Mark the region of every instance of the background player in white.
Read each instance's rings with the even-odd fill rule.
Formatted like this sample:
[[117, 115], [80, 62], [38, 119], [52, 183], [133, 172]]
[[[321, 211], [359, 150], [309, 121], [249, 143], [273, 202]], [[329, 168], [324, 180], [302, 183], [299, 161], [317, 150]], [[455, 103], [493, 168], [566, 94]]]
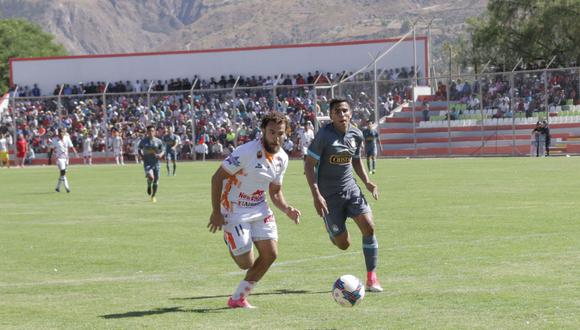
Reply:
[[69, 159], [69, 149], [72, 149], [76, 158], [77, 152], [73, 145], [67, 132], [66, 128], [60, 128], [56, 137], [52, 141], [52, 145], [53, 153], [55, 156], [55, 161], [60, 173], [59, 179], [56, 186], [55, 190], [60, 193], [60, 187], [62, 183], [69, 194], [70, 193], [70, 189], [66, 175], [66, 171], [68, 167]]
[[83, 140], [83, 156], [84, 164], [87, 165], [92, 165], [92, 146], [93, 140], [90, 134], [91, 133], [87, 131]]
[[123, 140], [120, 134], [116, 128], [112, 128], [112, 147], [115, 159], [117, 165], [124, 165], [123, 152]]
[[306, 158], [308, 149], [311, 143], [314, 138], [314, 133], [312, 124], [310, 121], [306, 121], [302, 129], [299, 134], [299, 145], [300, 145], [303, 158]]
[[4, 167], [6, 164], [7, 168], [10, 168], [9, 152], [8, 148], [11, 143], [10, 134], [8, 133], [4, 133], [0, 132], [0, 167]]
[[[263, 119], [261, 125], [263, 137], [244, 144], [237, 148], [223, 162], [212, 178], [212, 186], [211, 197], [213, 210], [208, 225], [212, 233], [224, 228], [224, 237], [232, 257], [239, 267], [247, 270], [246, 275], [228, 301], [228, 306], [232, 308], [253, 308], [246, 299], [256, 284], [264, 275], [277, 257], [277, 227], [273, 213], [267, 202], [265, 191], [268, 191], [273, 204], [298, 225], [301, 212], [287, 203], [282, 192], [283, 177], [288, 164], [288, 156], [281, 148], [288, 122], [285, 116], [278, 112], [270, 112]], [[254, 259], [253, 244], [260, 254]]]

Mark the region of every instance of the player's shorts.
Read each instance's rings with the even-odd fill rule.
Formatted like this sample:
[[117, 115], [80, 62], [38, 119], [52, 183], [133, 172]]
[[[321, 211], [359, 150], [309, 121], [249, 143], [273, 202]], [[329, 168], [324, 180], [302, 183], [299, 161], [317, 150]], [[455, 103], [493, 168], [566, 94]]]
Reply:
[[359, 187], [356, 188], [343, 191], [338, 194], [330, 196], [326, 198], [327, 207], [329, 212], [324, 218], [327, 231], [333, 237], [341, 234], [346, 231], [346, 221], [347, 217], [353, 217], [372, 212], [367, 202]]
[[177, 156], [177, 154], [175, 150], [173, 149], [171, 149], [166, 151], [166, 158], [167, 160], [171, 160], [175, 161]]
[[56, 161], [56, 164], [59, 170], [66, 170], [68, 166], [68, 159], [60, 158], [59, 157]]
[[85, 158], [92, 157], [92, 151], [84, 151], [83, 153], [83, 157]]
[[377, 156], [377, 148], [373, 146], [374, 147], [365, 148], [366, 152], [366, 157]]
[[236, 215], [226, 215], [225, 218], [226, 223], [223, 227], [224, 233], [224, 240], [230, 251], [235, 256], [239, 256], [252, 250], [254, 241], [267, 240], [278, 240], [277, 227], [273, 213], [270, 210], [270, 214], [263, 216], [257, 217], [256, 220], [250, 221], [245, 220], [241, 221], [234, 216]]
[[308, 153], [308, 147], [303, 147], [305, 146], [301, 147], [302, 152], [302, 156], [306, 157], [306, 156]]
[[145, 164], [144, 162], [144, 168], [145, 176], [148, 177], [150, 173], [151, 174], [152, 174], [154, 178], [159, 178], [160, 165], [158, 164]]
[[18, 152], [17, 155], [18, 158], [24, 158], [26, 156], [26, 152]]
[[7, 151], [0, 151], [0, 161], [1, 159], [4, 163], [5, 162], [9, 161], [9, 156]]
[[121, 150], [114, 150], [114, 157], [122, 157], [122, 155], [123, 155]]

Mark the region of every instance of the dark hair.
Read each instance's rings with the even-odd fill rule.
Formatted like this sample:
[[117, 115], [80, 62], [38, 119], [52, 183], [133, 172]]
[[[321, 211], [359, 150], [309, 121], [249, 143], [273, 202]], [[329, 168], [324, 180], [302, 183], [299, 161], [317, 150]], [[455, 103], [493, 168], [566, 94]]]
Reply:
[[341, 103], [347, 103], [348, 105], [348, 101], [345, 99], [341, 99], [335, 98], [330, 101], [329, 106], [330, 112], [331, 112]]
[[271, 122], [275, 122], [273, 123], [278, 124], [284, 123], [286, 129], [287, 127], [288, 129], [288, 121], [286, 117], [283, 113], [279, 112], [268, 112], [270, 113], [266, 114], [262, 120], [260, 127], [263, 129], [265, 129], [267, 125]]
[[147, 129], [148, 132], [150, 129], [155, 129], [155, 126], [153, 125], [148, 125], [146, 129]]

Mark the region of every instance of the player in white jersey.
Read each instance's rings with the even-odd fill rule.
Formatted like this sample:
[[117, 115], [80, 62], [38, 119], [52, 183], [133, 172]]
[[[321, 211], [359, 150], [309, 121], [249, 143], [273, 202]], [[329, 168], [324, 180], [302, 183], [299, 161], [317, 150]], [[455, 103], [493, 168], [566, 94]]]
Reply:
[[[271, 112], [264, 117], [261, 124], [263, 135], [262, 139], [249, 142], [238, 147], [223, 162], [212, 178], [211, 200], [213, 209], [208, 226], [213, 233], [224, 228], [224, 238], [233, 259], [240, 268], [247, 270], [246, 275], [228, 301], [228, 306], [232, 308], [253, 308], [246, 299], [256, 284], [264, 275], [277, 257], [277, 228], [274, 215], [268, 204], [266, 197], [267, 191], [273, 204], [298, 225], [301, 212], [287, 203], [282, 192], [283, 177], [288, 164], [288, 156], [281, 148], [288, 122], [285, 116], [278, 112]], [[254, 259], [253, 244], [260, 254]]]
[[312, 124], [309, 120], [304, 125], [303, 129], [300, 131], [299, 138], [299, 143], [301, 148], [302, 156], [305, 158], [307, 155], [308, 148], [314, 138], [314, 134]]
[[124, 165], [123, 152], [123, 140], [120, 134], [117, 130], [117, 129], [113, 128], [112, 133], [112, 146], [113, 152], [115, 159], [117, 165]]
[[90, 133], [86, 133], [86, 135], [83, 140], [83, 156], [84, 164], [92, 165], [92, 146], [93, 140], [90, 135]]
[[66, 128], [59, 128], [57, 137], [53, 138], [52, 143], [52, 152], [55, 156], [55, 161], [60, 173], [59, 179], [56, 186], [55, 190], [60, 193], [60, 187], [63, 183], [67, 193], [70, 193], [70, 189], [66, 175], [66, 171], [68, 167], [69, 159], [69, 149], [72, 149], [76, 157], [77, 152], [73, 145], [67, 132]]

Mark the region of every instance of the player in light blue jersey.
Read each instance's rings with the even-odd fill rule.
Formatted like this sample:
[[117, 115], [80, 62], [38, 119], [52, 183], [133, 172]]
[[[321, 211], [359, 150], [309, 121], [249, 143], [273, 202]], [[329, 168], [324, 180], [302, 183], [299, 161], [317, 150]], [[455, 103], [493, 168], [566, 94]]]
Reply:
[[181, 142], [179, 135], [174, 134], [174, 130], [173, 126], [169, 126], [167, 134], [163, 137], [163, 141], [165, 144], [165, 148], [167, 175], [170, 176], [170, 161], [172, 162], [173, 168], [173, 176], [177, 175], [176, 174], [176, 167], [177, 149]]
[[377, 130], [372, 126], [372, 121], [368, 119], [366, 126], [362, 131], [365, 142], [364, 147], [365, 145], [365, 152], [367, 160], [367, 168], [370, 174], [374, 174], [376, 171], [376, 166], [377, 146], [380, 148], [379, 138], [379, 134]]
[[350, 237], [345, 224], [347, 217], [351, 217], [355, 222], [361, 231], [363, 250], [367, 272], [367, 290], [377, 292], [383, 291], [377, 278], [376, 271], [378, 252], [378, 243], [374, 233], [374, 224], [370, 207], [355, 180], [354, 171], [374, 198], [378, 199], [378, 190], [376, 185], [370, 181], [360, 158], [361, 146], [364, 140], [363, 133], [350, 122], [352, 114], [347, 100], [335, 99], [330, 102], [330, 117], [332, 122], [326, 125], [319, 130], [309, 147], [307, 156], [305, 160], [305, 173], [314, 201], [314, 205], [317, 212], [323, 218], [332, 243], [340, 249], [345, 250], [350, 246]]
[[145, 175], [147, 179], [147, 192], [150, 197], [152, 202], [156, 203], [156, 195], [158, 187], [159, 174], [160, 170], [160, 159], [164, 157], [163, 142], [155, 136], [156, 130], [154, 126], [151, 125], [147, 127], [147, 136], [140, 141], [138, 148], [139, 155], [143, 160]]

